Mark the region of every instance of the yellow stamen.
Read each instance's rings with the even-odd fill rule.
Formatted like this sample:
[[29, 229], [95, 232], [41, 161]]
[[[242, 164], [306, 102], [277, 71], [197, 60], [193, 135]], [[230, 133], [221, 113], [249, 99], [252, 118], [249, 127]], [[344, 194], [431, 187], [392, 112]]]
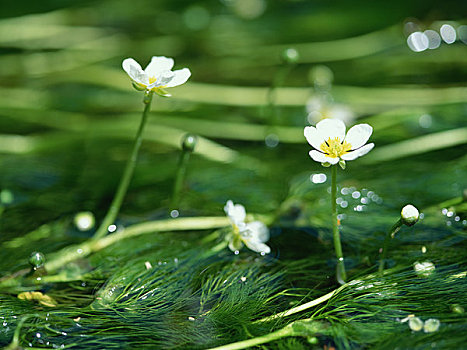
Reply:
[[341, 142], [339, 138], [335, 137], [336, 138], [330, 138], [326, 141], [321, 144], [320, 149], [322, 151], [329, 157], [335, 158], [340, 157], [350, 151], [352, 147], [351, 144], [348, 143], [344, 141]]
[[151, 84], [155, 83], [157, 79], [154, 77], [149, 77], [149, 84]]

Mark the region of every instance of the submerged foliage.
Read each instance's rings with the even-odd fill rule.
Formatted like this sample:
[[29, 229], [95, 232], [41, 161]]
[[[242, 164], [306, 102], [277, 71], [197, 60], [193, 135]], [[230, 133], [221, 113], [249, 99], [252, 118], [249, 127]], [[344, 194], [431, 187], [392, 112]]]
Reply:
[[[339, 1], [335, 10], [322, 3], [250, 1], [258, 7], [248, 7], [244, 1], [151, 2], [135, 0], [130, 11], [125, 4], [112, 1], [74, 3], [71, 8], [54, 9], [55, 2], [41, 2], [40, 13], [21, 16], [28, 1], [1, 12], [0, 27], [0, 166], [0, 346], [10, 349], [33, 348], [108, 349], [205, 349], [262, 338], [267, 349], [427, 349], [454, 349], [467, 342], [467, 262], [466, 143], [465, 45], [461, 40], [426, 52], [411, 52], [403, 35], [403, 17], [421, 16], [420, 26], [434, 28], [439, 24], [423, 18], [458, 18], [457, 7], [396, 1], [388, 12], [373, 1], [349, 5]], [[342, 288], [336, 283], [329, 196], [330, 176], [318, 163], [310, 160], [303, 130], [313, 116], [307, 116], [306, 103], [320, 101], [311, 111], [338, 116], [338, 108], [350, 110], [356, 124], [372, 125], [375, 148], [364, 157], [353, 160], [338, 176], [338, 220], [349, 280]], [[155, 96], [135, 172], [112, 233], [98, 239], [91, 239], [109, 206], [131, 148], [142, 103], [119, 65], [128, 55], [143, 63], [153, 54], [177, 57], [177, 65], [190, 67], [193, 76], [168, 99]], [[234, 226], [224, 214], [224, 204], [229, 200], [244, 204], [250, 213], [237, 224], [266, 223], [269, 229], [268, 254], [228, 248]], [[187, 132], [199, 135], [178, 200], [177, 217], [168, 216], [181, 147], [180, 141]], [[391, 238], [384, 273], [377, 272], [385, 235], [400, 217], [401, 208], [410, 202], [419, 209], [417, 224], [403, 227]], [[295, 42], [293, 61], [281, 59], [281, 52]], [[318, 298], [323, 298], [309, 308], [284, 314]], [[419, 318], [420, 331], [409, 326], [409, 319]], [[86, 225], [75, 224], [84, 216]]]

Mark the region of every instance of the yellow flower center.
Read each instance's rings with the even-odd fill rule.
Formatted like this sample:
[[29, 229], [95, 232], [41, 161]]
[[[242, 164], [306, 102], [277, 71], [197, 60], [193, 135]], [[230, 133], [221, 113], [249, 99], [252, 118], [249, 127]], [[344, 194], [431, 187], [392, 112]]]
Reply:
[[151, 84], [155, 83], [157, 79], [154, 77], [149, 77], [149, 84]]
[[352, 147], [351, 144], [348, 143], [344, 141], [339, 141], [341, 140], [337, 137], [333, 138], [330, 138], [326, 141], [321, 144], [320, 149], [322, 151], [329, 157], [334, 158], [340, 157], [350, 151]]

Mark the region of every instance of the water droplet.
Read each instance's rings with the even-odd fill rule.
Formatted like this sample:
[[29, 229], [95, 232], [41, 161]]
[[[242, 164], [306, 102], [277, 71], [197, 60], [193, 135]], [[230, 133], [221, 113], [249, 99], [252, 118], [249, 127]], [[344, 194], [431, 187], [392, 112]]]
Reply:
[[369, 203], [369, 199], [366, 197], [362, 197], [360, 201], [362, 204], [367, 204]]
[[239, 253], [238, 249], [237, 251], [236, 249], [234, 252], [235, 255], [238, 255]]
[[348, 206], [348, 202], [346, 201], [342, 201], [344, 202], [340, 203], [340, 205], [342, 208], [346, 208]]
[[419, 119], [418, 121], [421, 128], [430, 128], [432, 124], [432, 116], [428, 114], [423, 114]]
[[427, 250], [426, 246], [422, 246], [421, 250], [424, 255], [427, 251]]
[[420, 213], [419, 218], [420, 220], [424, 219], [424, 215], [425, 217], [424, 213]]
[[109, 225], [108, 228], [108, 232], [109, 232], [111, 233], [116, 231], [117, 227], [116, 225], [112, 224], [113, 225]]
[[448, 211], [446, 215], [448, 217], [452, 217], [454, 214], [454, 212], [450, 211]]
[[431, 49], [435, 49], [439, 47], [441, 43], [441, 38], [439, 34], [436, 31], [432, 30], [425, 30], [424, 33], [428, 39], [428, 48]]
[[248, 279], [244, 276], [243, 276], [239, 279], [243, 282], [244, 282]]
[[83, 249], [79, 248], [78, 250], [77, 248], [77, 253], [80, 254], [84, 253], [83, 252]]
[[316, 184], [320, 184], [326, 182], [327, 178], [327, 176], [325, 174], [321, 173], [317, 174], [314, 174], [310, 176], [310, 180], [314, 183]]
[[336, 199], [336, 203], [340, 205], [343, 201], [343, 198], [339, 197]]
[[352, 194], [352, 198], [356, 199], [360, 198], [361, 195], [359, 191], [354, 191]]
[[429, 48], [429, 40], [427, 36], [423, 33], [419, 31], [418, 31], [409, 35], [407, 39], [407, 43], [410, 49], [415, 52], [421, 52]]
[[454, 220], [457, 222], [460, 221], [460, 217], [459, 216], [455, 216]]
[[94, 227], [95, 223], [95, 219], [93, 213], [89, 211], [84, 211], [86, 212], [81, 212], [75, 215], [74, 219], [74, 223], [77, 228], [81, 231], [87, 231]]
[[457, 37], [456, 31], [453, 26], [452, 26], [448, 24], [443, 24], [440, 29], [440, 33], [442, 38], [447, 44], [451, 44], [455, 42], [456, 40], [456, 35]]
[[270, 148], [274, 148], [278, 146], [279, 142], [279, 137], [275, 134], [268, 134], [265, 138], [265, 142], [266, 146]]
[[446, 215], [448, 211], [447, 208], [443, 208], [441, 212], [442, 212], [443, 215]]
[[179, 211], [175, 209], [170, 212], [170, 216], [173, 218], [177, 218], [179, 215]]
[[37, 332], [39, 333], [36, 333], [36, 337], [39, 338], [41, 338], [41, 333]]
[[337, 260], [342, 261], [344, 261], [344, 259], [345, 258], [341, 257]]
[[30, 265], [34, 268], [36, 269], [41, 267], [44, 265], [45, 261], [45, 257], [43, 253], [39, 252], [33, 252], [30, 256], [29, 261]]
[[340, 192], [341, 192], [342, 195], [346, 195], [350, 193], [350, 189], [345, 187], [343, 187]]

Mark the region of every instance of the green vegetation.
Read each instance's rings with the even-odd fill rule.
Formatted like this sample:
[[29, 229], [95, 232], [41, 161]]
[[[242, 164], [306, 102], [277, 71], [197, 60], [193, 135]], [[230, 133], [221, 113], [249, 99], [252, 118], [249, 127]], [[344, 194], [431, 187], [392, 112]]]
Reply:
[[[403, 23], [416, 16], [422, 31], [450, 23], [457, 29], [467, 23], [457, 2], [417, 4], [400, 0], [387, 5], [369, 1], [345, 2], [236, 0], [214, 1], [47, 1], [0, 5], [0, 333], [0, 346], [9, 349], [235, 349], [250, 346], [259, 349], [456, 349], [467, 343], [467, 230], [467, 132], [466, 45], [458, 38], [454, 44], [441, 43], [439, 48], [415, 53], [409, 49]], [[327, 107], [344, 106], [352, 111], [354, 120], [346, 125], [369, 123], [375, 148], [366, 156], [352, 161], [338, 175], [337, 208], [347, 279], [342, 287], [337, 283], [330, 200], [331, 171], [310, 159], [303, 130], [309, 123], [306, 106], [311, 98], [322, 98]], [[175, 69], [188, 67], [193, 75], [185, 85], [172, 89], [170, 98], [154, 96], [136, 166], [112, 233], [94, 236], [110, 206], [131, 150], [141, 116], [143, 93], [135, 91], [120, 62], [132, 56], [145, 67], [152, 55], [175, 57]], [[245, 248], [235, 255], [225, 241], [232, 228], [223, 208], [228, 199], [247, 207], [247, 221], [260, 220], [270, 228], [270, 254], [262, 255]], [[391, 238], [383, 273], [379, 273], [380, 251], [403, 206], [410, 203], [420, 210], [420, 220], [412, 227], [404, 226]], [[440, 328], [432, 332], [411, 330], [407, 316], [440, 320]], [[195, 134], [198, 140], [188, 162], [181, 153], [185, 134]], [[96, 220], [89, 228], [76, 226], [75, 215], [90, 211]], [[293, 46], [298, 53], [293, 62], [284, 63], [283, 51]], [[421, 271], [415, 263], [432, 262], [436, 268]], [[176, 206], [180, 216], [172, 219], [168, 213]]]

